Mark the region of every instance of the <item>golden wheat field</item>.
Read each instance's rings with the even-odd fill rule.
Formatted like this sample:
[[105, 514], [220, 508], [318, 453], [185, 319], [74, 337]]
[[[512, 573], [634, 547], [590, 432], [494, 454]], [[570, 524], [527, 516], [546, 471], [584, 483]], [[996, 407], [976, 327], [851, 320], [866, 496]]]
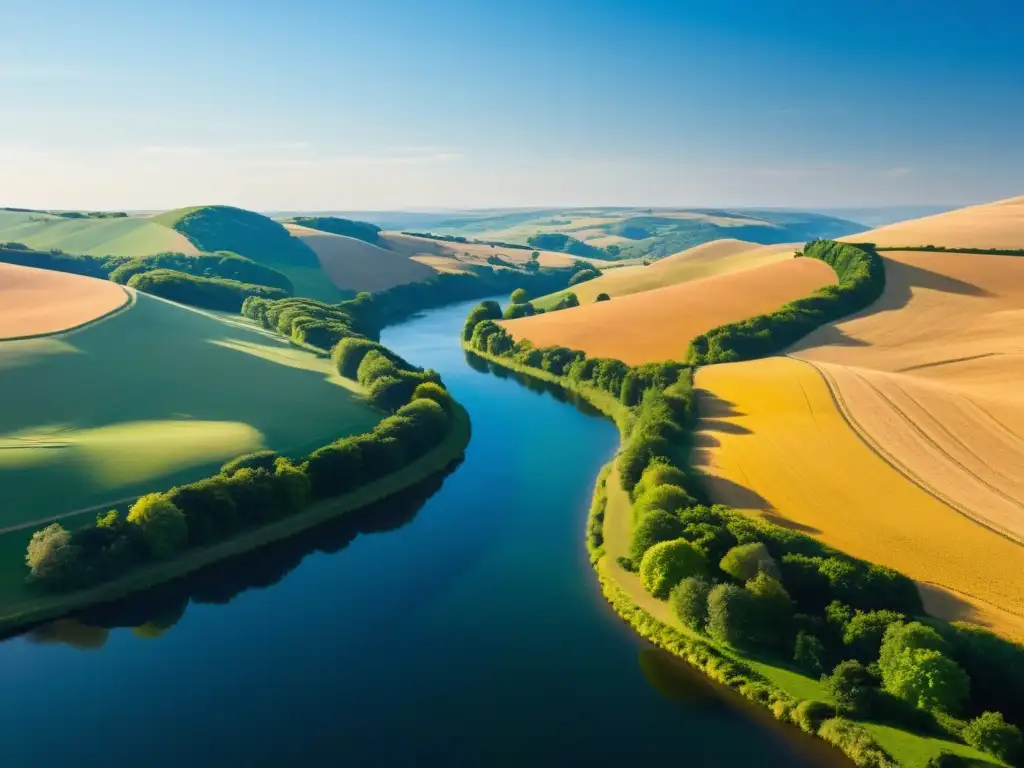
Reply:
[[[733, 239], [718, 239], [666, 257], [645, 266], [640, 264], [607, 270], [598, 278], [575, 286], [571, 289], [583, 304], [593, 302], [599, 294], [606, 293], [612, 297], [642, 292], [716, 275], [727, 274], [791, 258], [801, 244], [764, 245]], [[553, 306], [565, 291], [537, 299], [535, 305], [542, 308]]]
[[889, 225], [864, 233], [843, 237], [838, 239], [853, 242], [870, 242], [884, 246], [911, 246], [932, 245], [954, 248], [973, 248], [1018, 249], [1024, 248], [1024, 196], [960, 209], [944, 213]]
[[404, 256], [358, 239], [329, 233], [294, 224], [284, 224], [286, 229], [312, 249], [316, 254], [325, 273], [337, 288], [358, 291], [381, 291], [396, 285], [428, 279], [435, 273], [429, 265], [419, 263]]
[[0, 315], [0, 340], [56, 333], [81, 325], [109, 313], [126, 304], [130, 299], [129, 293], [120, 285], [102, 280], [71, 274], [0, 263], [0, 295], [4, 308]]
[[820, 372], [805, 362], [784, 356], [702, 368], [696, 373], [700, 418], [693, 455], [694, 465], [708, 474], [708, 489], [713, 500], [809, 534], [848, 554], [897, 569], [923, 584], [935, 585], [926, 594], [928, 608], [941, 618], [967, 620], [987, 626], [1007, 636], [1024, 639], [1024, 548], [969, 519], [915, 484], [870, 448], [846, 422]]
[[[1024, 537], [1024, 389], [1024, 261], [1020, 257], [953, 253], [887, 252], [885, 258], [887, 285], [883, 298], [861, 316], [813, 332], [791, 354], [818, 365], [857, 429], [894, 465], [960, 511], [1024, 543]], [[1019, 562], [1024, 573], [1024, 547]]]
[[689, 342], [694, 336], [719, 325], [774, 310], [789, 301], [807, 295], [820, 286], [835, 283], [837, 278], [831, 267], [820, 260], [790, 259], [729, 274], [715, 276], [615, 298], [606, 302], [583, 304], [579, 307], [502, 322], [515, 339], [529, 339], [537, 346], [559, 345], [582, 350], [591, 356], [618, 358], [630, 364], [683, 358]]

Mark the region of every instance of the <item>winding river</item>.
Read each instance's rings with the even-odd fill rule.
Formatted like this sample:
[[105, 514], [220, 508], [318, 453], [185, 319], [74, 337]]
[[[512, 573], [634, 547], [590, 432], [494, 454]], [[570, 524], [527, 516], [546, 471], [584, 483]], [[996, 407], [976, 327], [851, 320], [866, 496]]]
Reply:
[[610, 422], [535, 384], [529, 387], [465, 357], [457, 337], [471, 302], [435, 310], [384, 332], [383, 343], [418, 364], [435, 368], [472, 417], [474, 436], [463, 463], [450, 473], [359, 519], [343, 521], [139, 598], [0, 643], [4, 706], [0, 726], [5, 765], [279, 766], [288, 764], [411, 765], [626, 765], [658, 760], [689, 766], [813, 766], [842, 764], [842, 757], [701, 677], [639, 639], [606, 607], [584, 549], [584, 522], [596, 473], [617, 449], [617, 432]]

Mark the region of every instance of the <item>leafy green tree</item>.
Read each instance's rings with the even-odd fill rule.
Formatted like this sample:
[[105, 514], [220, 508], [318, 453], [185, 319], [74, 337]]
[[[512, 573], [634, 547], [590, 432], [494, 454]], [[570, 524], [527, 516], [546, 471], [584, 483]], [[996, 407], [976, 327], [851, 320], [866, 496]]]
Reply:
[[603, 293], [603, 292], [598, 294], [595, 300], [596, 302], [600, 302], [609, 301], [611, 297], [607, 293]]
[[719, 564], [721, 570], [738, 581], [745, 582], [763, 572], [773, 577], [778, 578], [778, 567], [763, 543], [759, 542], [750, 543], [737, 545], [728, 551]]
[[707, 564], [702, 554], [687, 541], [681, 538], [676, 540], [661, 542], [648, 549], [641, 562], [639, 571], [642, 583], [647, 592], [659, 599], [667, 599], [672, 588], [687, 577], [704, 574], [707, 568]]
[[844, 644], [855, 658], [865, 663], [869, 663], [878, 658], [884, 634], [890, 625], [898, 622], [902, 622], [905, 618], [902, 614], [887, 610], [864, 612], [858, 611], [849, 619], [844, 629], [842, 638]]
[[690, 494], [677, 485], [662, 484], [648, 490], [636, 499], [634, 508], [639, 516], [652, 509], [661, 509], [670, 513], [675, 513], [697, 504]]
[[823, 669], [823, 661], [826, 653], [824, 645], [817, 636], [802, 630], [797, 634], [794, 646], [794, 660], [798, 665], [812, 674], [819, 675]]
[[935, 710], [951, 713], [959, 711], [968, 698], [969, 688], [969, 678], [958, 665], [938, 651], [932, 649], [911, 648], [901, 651], [883, 672], [883, 685], [887, 692], [922, 709]]
[[533, 251], [530, 256], [531, 261], [535, 262], [539, 262], [540, 253], [537, 251]]
[[556, 311], [581, 306], [577, 296], [574, 292], [566, 292], [551, 309], [550, 311]]
[[529, 301], [522, 303], [512, 303], [506, 308], [502, 316], [503, 319], [514, 319], [532, 316], [537, 313], [534, 307]]
[[500, 319], [502, 315], [502, 310], [496, 301], [489, 300], [483, 302], [473, 309], [468, 315], [463, 328], [463, 341], [469, 341], [472, 337], [475, 329], [478, 323], [487, 320], [495, 320]]
[[746, 582], [745, 589], [756, 597], [756, 612], [757, 618], [756, 627], [753, 637], [759, 644], [783, 647], [790, 647], [792, 616], [792, 601], [781, 583], [762, 570]]
[[683, 624], [697, 631], [703, 631], [706, 627], [708, 616], [708, 598], [713, 585], [703, 576], [692, 576], [684, 579], [671, 590], [669, 597], [669, 603], [673, 613]]
[[1024, 754], [1021, 731], [1014, 725], [1006, 723], [1001, 712], [986, 712], [969, 722], [963, 730], [963, 738], [971, 746], [988, 753], [1005, 762], [1012, 764]]
[[530, 299], [529, 293], [523, 288], [519, 288], [511, 293], [510, 299], [513, 304], [523, 304], [529, 301]]
[[639, 564], [647, 551], [656, 544], [681, 538], [683, 531], [683, 524], [678, 518], [661, 509], [654, 508], [646, 512], [636, 524], [633, 531], [630, 549], [630, 557], [632, 561]]
[[141, 497], [130, 508], [127, 518], [128, 523], [138, 526], [154, 557], [160, 559], [168, 557], [181, 550], [186, 544], [188, 536], [187, 524], [184, 515], [163, 493], [152, 493]]
[[595, 269], [589, 268], [587, 269], [583, 269], [577, 272], [569, 279], [568, 284], [570, 287], [599, 277], [600, 273]]
[[639, 480], [633, 490], [633, 499], [637, 499], [649, 490], [659, 485], [672, 485], [683, 488], [687, 488], [687, 478], [684, 472], [663, 459], [655, 459], [649, 463], [642, 473]]
[[58, 523], [53, 523], [33, 533], [27, 549], [26, 560], [32, 580], [51, 588], [60, 589], [73, 585], [76, 579], [80, 560], [80, 549], [73, 544], [71, 534]]
[[835, 666], [831, 674], [823, 679], [826, 688], [836, 702], [839, 709], [845, 713], [860, 717], [869, 715], [877, 695], [877, 681], [858, 660], [846, 660]]
[[731, 584], [717, 584], [708, 595], [708, 611], [707, 632], [713, 638], [737, 648], [746, 648], [752, 645], [755, 637], [757, 620], [757, 598], [750, 592]]

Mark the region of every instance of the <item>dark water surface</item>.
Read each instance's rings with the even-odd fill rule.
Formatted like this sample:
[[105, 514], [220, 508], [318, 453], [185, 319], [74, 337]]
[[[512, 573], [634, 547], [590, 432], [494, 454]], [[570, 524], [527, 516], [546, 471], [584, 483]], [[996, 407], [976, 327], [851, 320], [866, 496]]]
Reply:
[[472, 417], [473, 440], [460, 467], [359, 518], [340, 522], [147, 595], [0, 644], [3, 714], [0, 718], [0, 755], [6, 765], [324, 765], [633, 765], [656, 761], [684, 766], [813, 766], [837, 763], [839, 757], [744, 705], [633, 635], [603, 603], [584, 549], [584, 522], [596, 473], [615, 451], [618, 436], [612, 424], [545, 391], [471, 365], [457, 343], [459, 329], [471, 303], [430, 312], [382, 334], [384, 343], [413, 362], [435, 368]]

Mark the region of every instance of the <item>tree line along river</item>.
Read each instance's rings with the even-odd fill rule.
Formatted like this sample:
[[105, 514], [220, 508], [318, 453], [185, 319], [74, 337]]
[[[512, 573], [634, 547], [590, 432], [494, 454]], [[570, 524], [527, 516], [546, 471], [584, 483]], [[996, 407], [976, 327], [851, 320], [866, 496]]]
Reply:
[[462, 321], [474, 301], [434, 310], [384, 331], [381, 342], [413, 363], [436, 369], [472, 418], [473, 437], [463, 462], [449, 473], [380, 506], [143, 595], [0, 643], [6, 705], [0, 733], [7, 765], [281, 765], [294, 763], [368, 765], [624, 765], [665, 759], [685, 766], [818, 766], [847, 764], [841, 755], [710, 682], [672, 657], [647, 645], [616, 617], [601, 596], [584, 548], [584, 523], [598, 469], [615, 453], [619, 435], [613, 423], [541, 385], [517, 380], [465, 355], [458, 342]]

